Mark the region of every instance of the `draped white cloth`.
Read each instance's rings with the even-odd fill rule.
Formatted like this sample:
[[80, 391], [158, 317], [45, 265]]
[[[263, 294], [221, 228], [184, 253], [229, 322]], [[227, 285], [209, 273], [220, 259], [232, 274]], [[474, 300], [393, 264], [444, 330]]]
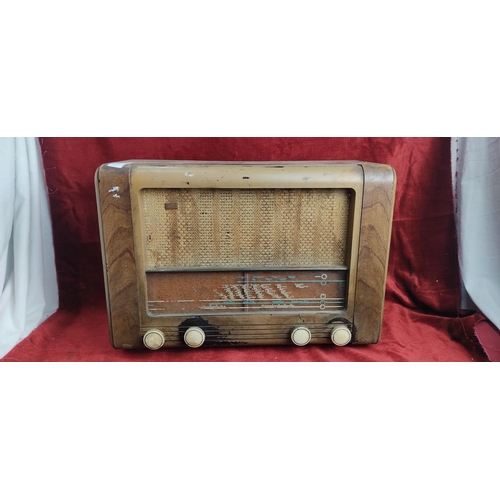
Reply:
[[0, 358], [6, 354], [19, 342], [26, 337], [41, 323], [58, 309], [58, 294], [51, 223], [48, 199], [38, 140], [34, 138], [0, 138]]
[[452, 138], [452, 173], [454, 181], [456, 197], [456, 211], [460, 267], [463, 285], [465, 289], [465, 301], [470, 297], [477, 307], [496, 327], [500, 329], [500, 138]]

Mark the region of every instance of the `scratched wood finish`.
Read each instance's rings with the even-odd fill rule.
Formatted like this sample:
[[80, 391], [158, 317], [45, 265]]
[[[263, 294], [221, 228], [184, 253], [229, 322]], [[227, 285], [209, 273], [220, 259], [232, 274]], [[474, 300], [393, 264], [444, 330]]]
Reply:
[[[181, 324], [187, 316], [171, 317], [141, 313], [148, 297], [141, 297], [146, 270], [138, 267], [134, 248], [133, 209], [130, 184], [132, 164], [125, 164], [120, 168], [101, 166], [96, 175], [96, 188], [99, 206], [101, 235], [110, 327], [111, 344], [117, 348], [144, 348], [142, 337], [149, 327], [161, 327], [171, 347], [183, 345], [179, 336]], [[354, 289], [348, 291], [349, 296], [347, 309], [341, 316], [350, 324], [354, 323], [354, 343], [374, 343], [379, 340], [381, 327], [394, 196], [395, 173], [390, 166], [364, 163], [357, 166], [363, 169], [364, 181], [359, 239], [359, 251], [352, 264], [357, 273]], [[244, 316], [210, 316], [210, 321], [220, 332], [208, 330], [206, 345], [257, 344], [291, 344], [290, 333], [297, 324], [308, 326], [313, 332], [311, 343], [331, 344], [329, 337], [331, 315], [327, 316], [313, 312], [299, 315], [299, 321], [293, 315], [271, 316]], [[143, 314], [143, 325], [140, 319]]]
[[381, 329], [390, 241], [395, 190], [395, 171], [389, 166], [364, 164], [365, 185], [364, 189], [357, 277], [355, 294], [354, 323], [356, 330], [355, 343], [375, 343], [379, 341]]
[[103, 255], [105, 279], [107, 287], [108, 314], [110, 326], [110, 336], [111, 344], [116, 348], [143, 348], [140, 330], [139, 309], [137, 291], [137, 276], [133, 242], [132, 213], [130, 195], [130, 184], [129, 180], [130, 166], [125, 165], [121, 168], [101, 166], [96, 175], [96, 190], [100, 204], [101, 243], [104, 248]]

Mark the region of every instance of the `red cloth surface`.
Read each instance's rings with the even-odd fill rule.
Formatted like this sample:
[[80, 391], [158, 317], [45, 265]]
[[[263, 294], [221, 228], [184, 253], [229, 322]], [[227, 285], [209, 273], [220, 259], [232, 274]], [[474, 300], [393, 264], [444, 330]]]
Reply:
[[500, 361], [500, 330], [494, 326], [491, 322], [483, 318], [474, 325], [474, 331], [479, 342], [483, 349], [489, 361]]
[[[485, 359], [477, 344], [472, 327], [476, 317], [458, 317], [459, 279], [451, 179], [450, 138], [40, 138], [52, 216], [61, 309], [5, 356], [2, 361], [332, 361], [468, 361]], [[394, 167], [398, 177], [382, 337], [379, 344], [338, 348], [333, 346], [212, 348], [165, 350], [155, 352], [114, 350], [109, 342], [94, 186], [94, 173], [98, 166], [107, 162], [138, 158], [151, 159], [206, 160], [230, 161], [353, 160], [387, 163]]]

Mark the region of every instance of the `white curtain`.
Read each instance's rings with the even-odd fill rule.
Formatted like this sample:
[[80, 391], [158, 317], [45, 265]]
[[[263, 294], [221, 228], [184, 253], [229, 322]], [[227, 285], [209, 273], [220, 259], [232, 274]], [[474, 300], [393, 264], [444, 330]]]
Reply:
[[0, 358], [6, 354], [19, 342], [26, 337], [41, 323], [57, 310], [58, 304], [58, 295], [51, 224], [46, 186], [38, 140], [34, 138], [0, 138]]
[[463, 308], [474, 308], [474, 304], [496, 327], [500, 329], [500, 138], [452, 138], [452, 174], [454, 180], [460, 268], [463, 288], [462, 303]]

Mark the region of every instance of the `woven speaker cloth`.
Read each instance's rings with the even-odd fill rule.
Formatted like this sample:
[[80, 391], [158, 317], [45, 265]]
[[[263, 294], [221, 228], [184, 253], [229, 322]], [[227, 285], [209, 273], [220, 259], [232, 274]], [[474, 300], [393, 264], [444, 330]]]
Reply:
[[145, 229], [146, 267], [151, 268], [164, 268], [205, 267], [216, 268], [239, 267], [328, 267], [345, 265], [349, 221], [350, 191], [346, 189], [144, 189], [141, 194], [142, 215]]

